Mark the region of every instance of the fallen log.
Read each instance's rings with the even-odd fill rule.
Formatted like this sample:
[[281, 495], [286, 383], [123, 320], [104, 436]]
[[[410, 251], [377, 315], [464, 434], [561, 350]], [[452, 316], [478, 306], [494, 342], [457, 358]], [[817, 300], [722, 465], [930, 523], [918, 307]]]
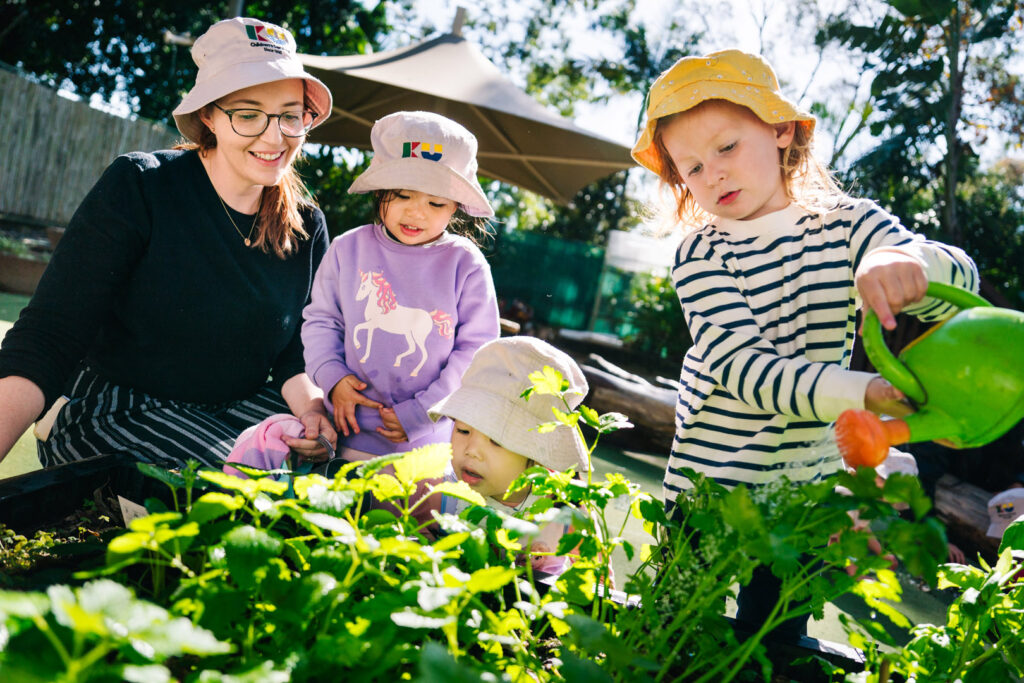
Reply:
[[590, 386], [587, 404], [599, 413], [618, 412], [626, 415], [634, 425], [633, 429], [618, 433], [614, 438], [621, 443], [633, 442], [655, 452], [667, 455], [670, 451], [675, 431], [675, 416], [676, 394], [674, 390], [653, 385], [644, 380], [636, 381], [585, 363], [581, 368]]
[[979, 552], [988, 561], [992, 561], [996, 557], [1000, 540], [987, 535], [989, 524], [988, 501], [994, 494], [974, 485], [961, 480], [950, 474], [945, 474], [937, 480], [935, 498], [935, 509], [937, 517], [946, 525], [949, 540], [961, 548], [972, 562]]

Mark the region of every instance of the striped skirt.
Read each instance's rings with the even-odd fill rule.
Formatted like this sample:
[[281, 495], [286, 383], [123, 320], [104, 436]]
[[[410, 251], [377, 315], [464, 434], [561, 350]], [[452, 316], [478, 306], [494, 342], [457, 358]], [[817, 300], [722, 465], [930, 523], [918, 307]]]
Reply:
[[126, 454], [140, 461], [168, 468], [180, 467], [190, 459], [197, 459], [204, 465], [218, 469], [222, 467], [238, 435], [245, 429], [274, 414], [291, 412], [279, 392], [266, 386], [245, 399], [219, 404], [201, 404], [157, 398], [127, 387], [109, 383], [87, 368], [75, 378], [68, 396], [70, 400], [59, 412], [46, 442], [37, 442], [38, 457], [44, 468], [97, 455]]

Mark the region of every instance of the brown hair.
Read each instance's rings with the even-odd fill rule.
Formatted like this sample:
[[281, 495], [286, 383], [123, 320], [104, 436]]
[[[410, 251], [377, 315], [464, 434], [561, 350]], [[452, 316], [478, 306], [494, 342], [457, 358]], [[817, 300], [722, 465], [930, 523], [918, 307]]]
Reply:
[[[448, 225], [447, 229], [468, 239], [478, 246], [477, 235], [482, 232], [485, 236], [492, 236], [490, 218], [472, 216], [465, 212], [461, 205], [457, 204], [457, 208]], [[373, 218], [379, 225], [384, 225], [384, 214], [389, 203], [393, 200], [400, 189], [378, 190], [373, 191]]]
[[[800, 121], [796, 121], [794, 138], [787, 147], [779, 150], [779, 165], [786, 194], [790, 200], [807, 209], [826, 210], [832, 208], [846, 196], [827, 167], [819, 161], [813, 152], [813, 128]], [[697, 204], [670, 156], [663, 140], [665, 127], [682, 114], [693, 111], [708, 102], [724, 103], [743, 108], [756, 116], [749, 108], [725, 100], [713, 99], [702, 102], [693, 108], [658, 119], [653, 138], [653, 143], [661, 168], [659, 176], [662, 185], [671, 191], [674, 205], [673, 219], [689, 230], [701, 227], [712, 219], [712, 215]]]
[[[265, 253], [274, 253], [279, 259], [284, 259], [297, 251], [298, 242], [309, 238], [298, 209], [315, 205], [313, 198], [294, 167], [294, 163], [300, 159], [302, 154], [300, 145], [298, 153], [278, 183], [264, 188], [261, 199], [255, 236], [251, 244]], [[204, 124], [198, 143], [186, 142], [175, 145], [175, 149], [197, 150], [202, 157], [217, 146], [216, 135]], [[210, 103], [203, 108], [208, 114], [214, 103]]]

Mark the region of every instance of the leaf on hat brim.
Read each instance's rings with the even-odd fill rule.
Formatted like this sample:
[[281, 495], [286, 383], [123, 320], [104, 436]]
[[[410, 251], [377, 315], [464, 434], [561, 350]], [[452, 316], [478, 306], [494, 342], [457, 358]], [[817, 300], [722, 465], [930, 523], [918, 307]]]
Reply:
[[536, 393], [559, 396], [568, 386], [568, 382], [564, 380], [560, 372], [549, 366], [544, 366], [542, 370], [532, 372], [528, 376], [532, 383]]

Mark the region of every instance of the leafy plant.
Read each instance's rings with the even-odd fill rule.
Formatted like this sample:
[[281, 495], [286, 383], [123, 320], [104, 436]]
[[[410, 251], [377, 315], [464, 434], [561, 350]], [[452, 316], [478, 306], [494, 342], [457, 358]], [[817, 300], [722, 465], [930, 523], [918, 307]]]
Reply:
[[[694, 489], [678, 501], [679, 517], [667, 518], [662, 504], [619, 475], [574, 477], [534, 467], [512, 484], [540, 495], [522, 517], [481, 506], [482, 499], [462, 482], [429, 484], [436, 491], [477, 503], [462, 514], [424, 518], [423, 482], [436, 482], [451, 458], [448, 445], [343, 466], [333, 480], [314, 474], [277, 482], [270, 473], [248, 470], [249, 480], [190, 467], [177, 474], [144, 468], [172, 488], [173, 510], [149, 499], [150, 516], [137, 519], [107, 545], [105, 566], [78, 574], [82, 587], [51, 586], [46, 593], [0, 593], [0, 675], [32, 680], [226, 680], [315, 681], [345, 676], [361, 680], [472, 681], [631, 680], [730, 680], [749, 675], [769, 677], [773, 664], [762, 643], [765, 633], [784, 619], [806, 612], [820, 613], [823, 603], [851, 590], [898, 623], [898, 587], [885, 560], [870, 552], [867, 533], [851, 526], [850, 510], [875, 524], [879, 539], [915, 573], [933, 577], [936, 557], [946, 552], [941, 528], [935, 520], [902, 521], [891, 504], [904, 501], [919, 518], [929, 504], [914, 479], [893, 475], [879, 488], [870, 469], [805, 485], [730, 490], [693, 475]], [[759, 565], [769, 566], [784, 582], [780, 602], [765, 626], [745, 640], [722, 615], [725, 597]], [[563, 398], [542, 430], [574, 429], [592, 454], [600, 435], [629, 425], [622, 414], [599, 415], [585, 405], [570, 410], [565, 379], [549, 368], [533, 373], [524, 400], [539, 392]], [[574, 565], [554, 579], [536, 576], [526, 559], [525, 538], [550, 521], [572, 526], [555, 552], [576, 554]], [[622, 496], [659, 544], [637, 550], [624, 540], [622, 526], [609, 523], [608, 504]], [[613, 590], [609, 558], [617, 548], [644, 558], [642, 568], [624, 581], [628, 595]], [[867, 645], [888, 637], [872, 623], [858, 624]], [[1021, 635], [1010, 608], [999, 623], [1004, 634]], [[835, 493], [837, 482], [849, 488], [851, 496]]]
[[878, 673], [876, 680], [883, 683], [893, 674], [921, 682], [999, 683], [1024, 680], [1024, 537], [1024, 521], [1017, 521], [1006, 530], [997, 563], [991, 567], [982, 559], [979, 567], [950, 564], [939, 569], [938, 587], [956, 589], [958, 596], [948, 609], [947, 622], [942, 625], [925, 624], [913, 628], [914, 637], [902, 650], [887, 655], [872, 650], [871, 670]]

